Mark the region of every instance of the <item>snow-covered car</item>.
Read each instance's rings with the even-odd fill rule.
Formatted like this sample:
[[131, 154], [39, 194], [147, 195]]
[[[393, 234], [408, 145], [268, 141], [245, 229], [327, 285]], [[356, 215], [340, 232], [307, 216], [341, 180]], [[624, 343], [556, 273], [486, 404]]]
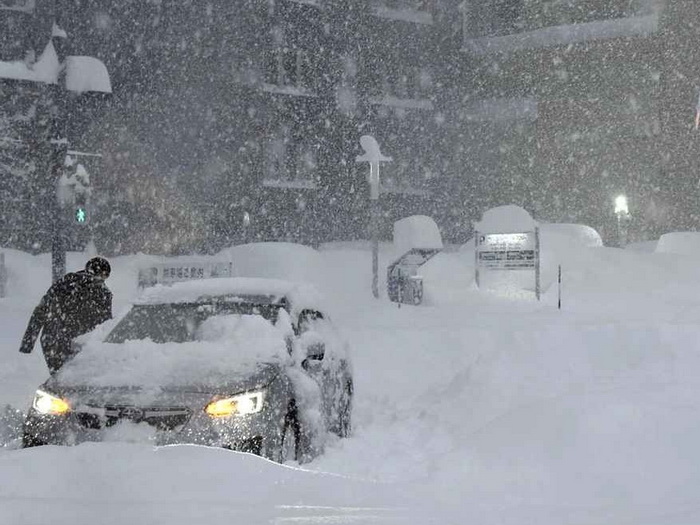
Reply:
[[148, 289], [121, 318], [106, 323], [78, 341], [82, 350], [38, 389], [24, 423], [23, 445], [70, 444], [91, 441], [145, 438], [156, 444], [202, 444], [255, 453], [276, 461], [306, 460], [319, 453], [328, 435], [344, 437], [350, 432], [353, 383], [347, 347], [322, 306], [322, 299], [313, 287], [273, 279], [220, 278], [185, 282]]

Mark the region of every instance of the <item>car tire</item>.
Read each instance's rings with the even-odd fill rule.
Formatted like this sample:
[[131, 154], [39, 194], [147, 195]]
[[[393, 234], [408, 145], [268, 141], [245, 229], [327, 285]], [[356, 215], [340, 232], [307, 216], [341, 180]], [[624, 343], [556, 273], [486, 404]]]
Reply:
[[280, 442], [280, 448], [278, 456], [279, 462], [283, 464], [289, 461], [299, 461], [301, 454], [301, 427], [299, 421], [295, 402], [291, 401], [289, 406], [288, 411], [285, 417]]
[[21, 444], [22, 448], [29, 448], [47, 445], [48, 444], [44, 442], [27, 433], [23, 433], [22, 438], [22, 442]]
[[340, 405], [337, 435], [342, 438], [345, 438], [350, 436], [352, 429], [351, 421], [352, 409], [353, 385], [352, 381], [349, 379], [345, 386], [343, 398]]

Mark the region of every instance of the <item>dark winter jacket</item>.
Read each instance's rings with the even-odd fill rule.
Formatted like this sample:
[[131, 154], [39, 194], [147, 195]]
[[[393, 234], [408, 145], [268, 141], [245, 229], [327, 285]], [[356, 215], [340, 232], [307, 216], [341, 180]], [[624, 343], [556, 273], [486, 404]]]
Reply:
[[98, 325], [112, 317], [112, 294], [103, 281], [84, 271], [69, 273], [53, 284], [42, 298], [39, 304], [34, 310], [21, 343], [20, 352], [30, 353], [41, 331], [41, 343], [45, 354], [49, 348], [62, 347], [67, 346], [66, 353], [71, 352], [70, 343], [73, 338], [88, 332]]

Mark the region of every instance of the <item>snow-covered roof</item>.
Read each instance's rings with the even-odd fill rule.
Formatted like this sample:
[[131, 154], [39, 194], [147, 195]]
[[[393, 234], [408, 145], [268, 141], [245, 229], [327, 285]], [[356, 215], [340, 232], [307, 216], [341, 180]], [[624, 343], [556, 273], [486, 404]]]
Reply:
[[532, 218], [528, 212], [519, 206], [513, 205], [503, 205], [488, 210], [484, 213], [481, 222], [475, 223], [475, 229], [483, 233], [518, 233], [532, 231], [537, 225], [536, 221]]
[[243, 298], [247, 296], [270, 296], [273, 303], [285, 297], [292, 303], [294, 312], [307, 308], [320, 308], [321, 297], [318, 291], [310, 285], [275, 279], [257, 278], [238, 278], [224, 278], [202, 279], [176, 283], [170, 286], [157, 285], [148, 289], [136, 300], [134, 304], [161, 304], [195, 302], [203, 298], [227, 296], [232, 297], [239, 296]]
[[60, 70], [59, 59], [52, 42], [49, 42], [37, 61], [30, 66], [23, 61], [0, 61], [0, 78], [19, 80], [24, 80], [54, 84], [56, 84]]
[[441, 235], [437, 225], [432, 217], [421, 215], [413, 215], [394, 222], [393, 233], [393, 238], [394, 244], [402, 254], [412, 249], [443, 249], [443, 244]]
[[[112, 92], [109, 74], [103, 62], [96, 58], [84, 56], [68, 56], [65, 61], [65, 86], [67, 90], [79, 93], [89, 91], [108, 93]], [[0, 61], [0, 78], [56, 84], [63, 67], [51, 40], [34, 64], [28, 64], [23, 61]], [[54, 27], [54, 32], [61, 31]]]

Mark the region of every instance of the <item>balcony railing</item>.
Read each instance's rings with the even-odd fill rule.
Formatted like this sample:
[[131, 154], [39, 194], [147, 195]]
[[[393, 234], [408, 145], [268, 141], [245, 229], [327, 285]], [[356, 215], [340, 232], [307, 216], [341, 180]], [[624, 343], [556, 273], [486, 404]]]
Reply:
[[661, 6], [660, 0], [644, 0], [633, 9], [629, 7], [629, 2], [606, 2], [604, 8], [593, 8], [593, 0], [572, 0], [556, 11], [548, 4], [540, 2], [526, 3], [521, 0], [513, 0], [507, 8], [489, 9], [490, 0], [479, 3], [467, 2], [462, 5], [465, 51], [480, 55], [498, 52], [507, 52], [623, 37], [648, 36], [658, 31]]
[[429, 1], [421, 0], [374, 0], [372, 3], [373, 14], [378, 17], [393, 20], [409, 22], [417, 24], [428, 25], [433, 24], [433, 18], [429, 8]]

